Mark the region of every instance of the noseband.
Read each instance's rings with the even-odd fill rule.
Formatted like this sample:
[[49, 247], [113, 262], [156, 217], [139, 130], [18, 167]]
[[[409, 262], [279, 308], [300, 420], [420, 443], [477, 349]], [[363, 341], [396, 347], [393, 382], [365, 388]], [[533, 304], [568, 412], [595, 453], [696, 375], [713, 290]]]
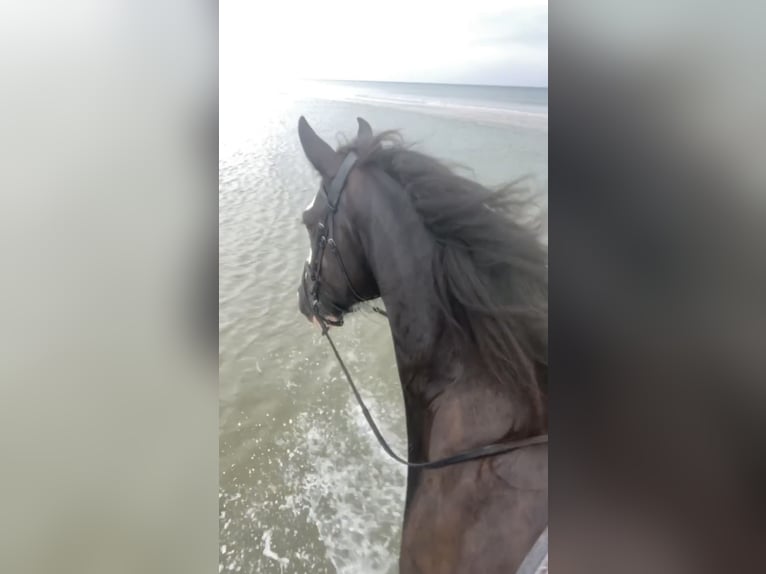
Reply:
[[[495, 443], [434, 461], [426, 462], [411, 462], [397, 455], [390, 447], [375, 423], [358, 390], [329, 333], [329, 326], [343, 326], [342, 314], [336, 319], [322, 316], [319, 307], [319, 295], [321, 284], [321, 269], [325, 248], [329, 245], [331, 252], [335, 255], [352, 295], [360, 302], [365, 301], [354, 288], [337, 246], [331, 235], [334, 219], [348, 177], [359, 157], [353, 152], [349, 152], [342, 162], [328, 189], [322, 186], [327, 198], [328, 208], [323, 220], [319, 225], [319, 233], [311, 262], [305, 263], [303, 287], [311, 306], [312, 311], [322, 330], [322, 335], [326, 337], [340, 365], [366, 420], [382, 448], [391, 458], [411, 468], [436, 469], [460, 463], [498, 455], [529, 446], [548, 443], [547, 433], [514, 441]], [[372, 310], [387, 317], [386, 312], [374, 306]], [[306, 284], [305, 277], [309, 277], [312, 282], [310, 290]]]

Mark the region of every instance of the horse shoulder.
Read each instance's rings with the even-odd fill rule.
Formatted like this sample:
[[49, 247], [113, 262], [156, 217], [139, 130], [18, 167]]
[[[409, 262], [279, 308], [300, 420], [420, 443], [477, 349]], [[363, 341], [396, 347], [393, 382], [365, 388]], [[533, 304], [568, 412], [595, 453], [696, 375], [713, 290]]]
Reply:
[[402, 543], [401, 573], [431, 573], [512, 572], [522, 561], [526, 552], [547, 523], [547, 450], [533, 447], [530, 454], [520, 451], [490, 459], [467, 463], [444, 469], [425, 472], [407, 513]]

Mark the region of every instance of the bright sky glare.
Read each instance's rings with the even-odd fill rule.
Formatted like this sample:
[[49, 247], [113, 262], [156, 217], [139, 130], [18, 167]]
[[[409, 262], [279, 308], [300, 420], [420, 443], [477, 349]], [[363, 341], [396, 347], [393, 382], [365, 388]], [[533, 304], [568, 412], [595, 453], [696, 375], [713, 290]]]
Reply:
[[431, 82], [529, 86], [548, 86], [548, 15], [547, 0], [470, 0], [459, 2], [444, 0], [388, 0], [381, 2], [330, 0], [315, 2], [304, 0], [223, 0], [220, 4], [220, 70], [222, 83], [252, 85], [262, 82], [287, 81], [298, 79], [328, 79]]

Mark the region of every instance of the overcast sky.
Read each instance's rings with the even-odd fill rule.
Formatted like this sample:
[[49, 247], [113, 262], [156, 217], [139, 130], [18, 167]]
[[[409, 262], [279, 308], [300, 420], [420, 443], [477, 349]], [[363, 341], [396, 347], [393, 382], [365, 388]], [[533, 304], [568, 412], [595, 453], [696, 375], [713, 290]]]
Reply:
[[528, 86], [547, 86], [547, 0], [464, 0], [456, 3], [445, 0], [386, 0], [371, 2], [360, 0], [273, 0], [266, 2], [255, 0], [223, 0], [220, 4], [220, 64], [222, 81], [249, 80], [331, 79], [463, 83]]

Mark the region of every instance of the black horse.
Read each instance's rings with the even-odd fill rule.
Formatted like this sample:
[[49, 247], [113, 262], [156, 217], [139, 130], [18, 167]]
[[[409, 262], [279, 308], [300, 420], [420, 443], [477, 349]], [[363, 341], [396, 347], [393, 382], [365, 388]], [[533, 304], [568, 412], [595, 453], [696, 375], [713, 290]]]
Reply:
[[[388, 314], [405, 406], [410, 461], [435, 461], [490, 444], [547, 434], [547, 252], [534, 231], [520, 222], [529, 202], [514, 185], [494, 191], [460, 176], [435, 159], [404, 147], [395, 133], [374, 134], [368, 123], [360, 118], [357, 139], [335, 151], [301, 117], [298, 132], [306, 156], [322, 178], [321, 189], [303, 215], [312, 248], [299, 289], [300, 312], [326, 329], [339, 325], [357, 303], [381, 297]], [[409, 468], [399, 568], [402, 573], [515, 572], [542, 533], [547, 533], [547, 444], [537, 444], [502, 454], [435, 468]]]

